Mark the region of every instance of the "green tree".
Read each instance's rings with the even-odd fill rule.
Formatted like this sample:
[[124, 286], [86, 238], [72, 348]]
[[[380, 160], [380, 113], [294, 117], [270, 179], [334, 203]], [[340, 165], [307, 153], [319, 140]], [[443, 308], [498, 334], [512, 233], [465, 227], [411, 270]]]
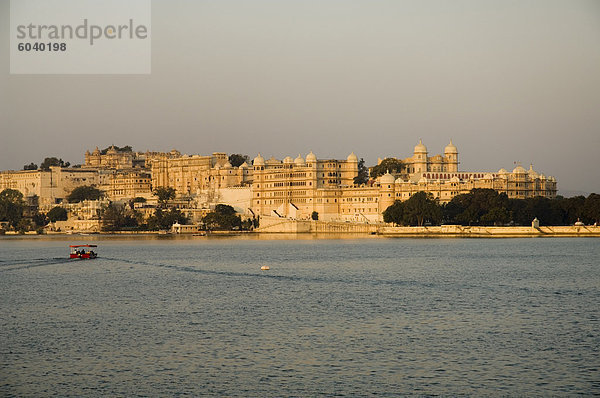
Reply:
[[466, 225], [502, 225], [507, 223], [510, 219], [510, 204], [508, 198], [504, 193], [498, 194], [498, 192], [492, 189], [474, 189], [468, 193], [455, 196], [451, 201], [444, 206], [443, 211], [443, 218], [445, 222]]
[[241, 219], [239, 215], [237, 215], [233, 207], [228, 205], [218, 204], [213, 212], [208, 213], [202, 220], [205, 226], [209, 230], [226, 230], [241, 229], [242, 225]]
[[[114, 149], [118, 152], [132, 152], [132, 147], [128, 145], [123, 147], [114, 146]], [[111, 147], [113, 147], [112, 145], [108, 147], [101, 150], [101, 154], [104, 155], [106, 154]]]
[[494, 207], [480, 217], [481, 225], [503, 225], [507, 224], [510, 220], [510, 215], [508, 210], [504, 207]]
[[102, 215], [102, 229], [105, 231], [116, 231], [126, 229], [132, 229], [138, 227], [138, 222], [135, 213], [129, 211], [122, 205], [112, 203], [107, 206]]
[[248, 155], [236, 154], [231, 154], [228, 159], [232, 166], [234, 167], [238, 167], [244, 163], [245, 162], [250, 164], [250, 160]]
[[572, 225], [578, 220], [585, 217], [584, 210], [586, 199], [584, 196], [574, 196], [576, 197], [565, 198], [559, 201], [560, 207], [564, 213], [563, 223], [567, 225]]
[[354, 184], [359, 185], [365, 184], [368, 182], [369, 176], [369, 172], [367, 167], [365, 166], [365, 162], [363, 158], [361, 158], [358, 163], [358, 173], [356, 177], [354, 177]]
[[319, 216], [318, 212], [314, 211], [311, 214], [311, 219], [317, 221], [319, 218]]
[[176, 192], [174, 188], [170, 187], [158, 187], [153, 191], [153, 195], [157, 197], [158, 198], [159, 206], [162, 208], [166, 207], [166, 205], [169, 200], [173, 200], [176, 196]]
[[50, 170], [50, 166], [67, 167], [71, 166], [69, 162], [65, 162], [61, 159], [59, 159], [55, 157], [48, 157], [44, 159], [45, 160], [41, 163], [40, 168], [41, 170], [46, 171]]
[[377, 178], [377, 177], [385, 174], [389, 171], [391, 173], [400, 173], [402, 168], [402, 163], [399, 159], [393, 158], [385, 158], [381, 163], [371, 168], [371, 178]]
[[157, 208], [154, 215], [148, 218], [147, 223], [148, 229], [153, 230], [163, 230], [171, 228], [172, 225], [176, 223], [185, 224], [188, 222], [187, 218], [182, 214], [180, 210], [173, 208], [168, 210], [164, 210], [160, 208]]
[[50, 222], [62, 221], [66, 221], [68, 218], [68, 214], [67, 210], [59, 206], [56, 206], [49, 211], [46, 216]]
[[23, 170], [36, 170], [38, 169], [38, 165], [32, 162], [30, 164], [26, 165], [23, 166]]
[[17, 228], [22, 219], [26, 204], [20, 191], [11, 189], [4, 189], [0, 194], [0, 221], [7, 221], [13, 228]]
[[383, 218], [384, 222], [388, 223], [392, 223], [398, 225], [402, 225], [404, 222], [404, 204], [401, 200], [397, 200], [383, 212]]
[[437, 224], [441, 219], [442, 213], [441, 208], [431, 193], [420, 191], [413, 194], [409, 199], [404, 202], [403, 220], [405, 224], [422, 226], [426, 222], [430, 222], [433, 224]]
[[591, 224], [593, 223], [600, 224], [600, 194], [592, 193], [586, 198], [584, 206], [584, 215], [587, 222]]
[[81, 186], [74, 189], [66, 198], [69, 203], [77, 203], [86, 200], [99, 200], [103, 195], [102, 191], [92, 186]]
[[34, 223], [36, 227], [42, 227], [46, 225], [47, 225], [48, 221], [49, 221], [46, 215], [46, 214], [37, 212], [39, 213], [34, 214], [32, 218], [32, 220]]

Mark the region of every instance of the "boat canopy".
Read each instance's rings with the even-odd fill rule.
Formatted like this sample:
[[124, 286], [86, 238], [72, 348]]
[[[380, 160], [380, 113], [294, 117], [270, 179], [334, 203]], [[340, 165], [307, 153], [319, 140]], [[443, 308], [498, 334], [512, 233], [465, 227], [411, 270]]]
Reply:
[[73, 248], [84, 247], [97, 247], [97, 245], [70, 245], [69, 247]]

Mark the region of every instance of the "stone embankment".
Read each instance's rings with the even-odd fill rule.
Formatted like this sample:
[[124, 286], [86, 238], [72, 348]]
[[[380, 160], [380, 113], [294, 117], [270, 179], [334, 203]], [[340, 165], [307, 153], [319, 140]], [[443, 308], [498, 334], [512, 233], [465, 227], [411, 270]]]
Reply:
[[420, 227], [394, 227], [387, 224], [374, 224], [343, 222], [331, 222], [308, 220], [295, 220], [272, 217], [261, 217], [261, 227], [254, 232], [265, 233], [331, 233], [374, 234], [386, 236], [423, 237], [539, 237], [547, 236], [552, 237], [566, 237], [589, 236], [600, 237], [600, 226], [552, 226], [530, 227], [493, 227], [448, 225]]

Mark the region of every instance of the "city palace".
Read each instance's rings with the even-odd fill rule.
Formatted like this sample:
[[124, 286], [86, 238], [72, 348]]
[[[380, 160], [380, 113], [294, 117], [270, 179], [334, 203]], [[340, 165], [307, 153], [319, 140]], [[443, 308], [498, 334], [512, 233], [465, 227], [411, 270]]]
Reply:
[[91, 185], [100, 189], [109, 201], [122, 202], [137, 198], [145, 198], [147, 207], [156, 202], [153, 190], [160, 187], [172, 187], [178, 196], [173, 202], [194, 220], [219, 203], [228, 204], [247, 217], [267, 216], [296, 219], [308, 219], [317, 215], [321, 221], [382, 222], [382, 212], [396, 200], [405, 201], [418, 191], [428, 192], [441, 203], [446, 203], [459, 194], [467, 193], [476, 188], [489, 188], [505, 194], [510, 198], [556, 197], [557, 183], [555, 178], [518, 165], [511, 171], [460, 171], [458, 149], [451, 141], [440, 154], [430, 155], [426, 146], [420, 140], [410, 157], [400, 158], [401, 168], [367, 180], [361, 184], [356, 184], [355, 179], [359, 173], [359, 159], [353, 152], [344, 159], [320, 159], [312, 151], [305, 156], [266, 159], [260, 154], [236, 167], [231, 164], [226, 153], [218, 152], [206, 156], [182, 154], [175, 150], [168, 152], [144, 152], [120, 151], [112, 147], [102, 154], [97, 147], [93, 152], [86, 151], [84, 164], [79, 167], [52, 167], [48, 170], [0, 171], [0, 191], [7, 188], [19, 190], [29, 202], [35, 200], [42, 211], [58, 205], [66, 206], [65, 197], [77, 186]]

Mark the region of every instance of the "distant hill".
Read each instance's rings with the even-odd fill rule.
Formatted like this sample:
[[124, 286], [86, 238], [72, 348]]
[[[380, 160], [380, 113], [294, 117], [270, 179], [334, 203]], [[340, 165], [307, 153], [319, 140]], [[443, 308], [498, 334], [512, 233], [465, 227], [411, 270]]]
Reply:
[[566, 198], [578, 196], [582, 196], [586, 197], [589, 196], [590, 193], [589, 192], [570, 190], [559, 190], [557, 194]]

